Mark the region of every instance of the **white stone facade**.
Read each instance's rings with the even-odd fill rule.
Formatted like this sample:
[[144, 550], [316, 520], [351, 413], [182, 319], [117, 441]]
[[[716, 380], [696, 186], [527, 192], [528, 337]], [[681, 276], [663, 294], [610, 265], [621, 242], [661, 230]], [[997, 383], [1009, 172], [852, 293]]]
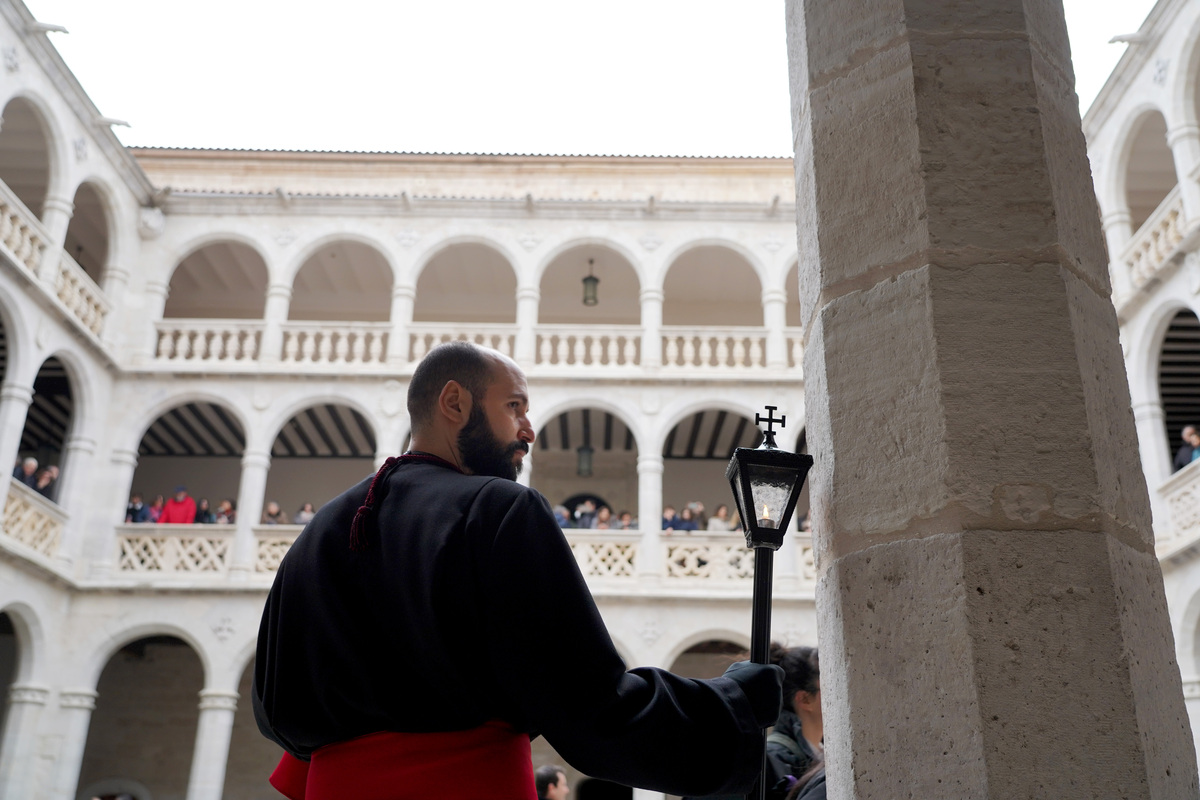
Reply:
[[[402, 448], [409, 431], [403, 396], [414, 363], [435, 342], [466, 336], [513, 355], [529, 372], [535, 427], [555, 446], [532, 453], [528, 480], [556, 503], [574, 493], [594, 493], [650, 522], [633, 531], [567, 532], [619, 649], [631, 664], [695, 666], [697, 644], [749, 644], [750, 557], [736, 534], [663, 535], [657, 528], [665, 504], [729, 502], [720, 455], [735, 425], [770, 403], [789, 415], [782, 446], [795, 446], [804, 412], [793, 177], [791, 159], [576, 158], [125, 150], [17, 0], [0, 3], [0, 176], [0, 251], [0, 323], [5, 341], [0, 391], [0, 465], [29, 450], [27, 415], [48, 359], [56, 360], [69, 388], [54, 460], [63, 467], [56, 503], [14, 484], [8, 490], [0, 536], [0, 610], [13, 629], [0, 628], [0, 681], [10, 685], [0, 741], [0, 797], [62, 799], [128, 792], [141, 800], [267, 797], [264, 779], [277, 755], [255, 731], [246, 696], [259, 615], [274, 567], [299, 528], [257, 525], [265, 501], [325, 500]], [[1200, 4], [1162, 0], [1084, 121], [1106, 233], [1138, 430], [1189, 709], [1200, 725], [1200, 560], [1200, 466], [1172, 475], [1157, 369], [1166, 330], [1180, 309], [1200, 310], [1200, 102]], [[165, 494], [179, 480], [238, 501], [239, 519], [232, 526], [121, 525], [130, 489]], [[776, 565], [775, 636], [795, 644], [816, 642], [813, 550], [808, 539], [792, 534]], [[363, 426], [323, 447], [301, 415], [332, 406]], [[295, 428], [308, 429], [314, 454], [358, 441], [342, 458], [298, 458], [283, 441]], [[597, 452], [593, 477], [575, 476], [575, 444], [582, 434]], [[580, 280], [592, 268], [601, 280], [598, 306], [580, 305]], [[198, 407], [163, 423], [179, 440], [147, 442], [162, 419], [188, 406]]]

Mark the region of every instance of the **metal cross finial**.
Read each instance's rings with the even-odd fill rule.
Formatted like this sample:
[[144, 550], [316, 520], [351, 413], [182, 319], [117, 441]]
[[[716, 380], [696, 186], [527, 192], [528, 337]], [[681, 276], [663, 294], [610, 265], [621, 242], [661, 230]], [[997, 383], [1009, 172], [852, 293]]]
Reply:
[[776, 419], [773, 412], [778, 408], [770, 405], [764, 407], [768, 412], [766, 417], [756, 413], [755, 421], [756, 425], [766, 423], [768, 429], [764, 433], [764, 446], [773, 448], [776, 447], [774, 425], [778, 424], [781, 429], [785, 427], [786, 419], [786, 415], [782, 415]]

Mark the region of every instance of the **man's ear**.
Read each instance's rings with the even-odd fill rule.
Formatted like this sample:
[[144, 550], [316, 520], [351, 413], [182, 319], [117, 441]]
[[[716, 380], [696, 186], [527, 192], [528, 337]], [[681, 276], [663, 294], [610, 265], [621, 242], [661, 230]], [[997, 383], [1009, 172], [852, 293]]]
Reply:
[[438, 399], [438, 411], [446, 420], [456, 426], [464, 425], [469, 417], [472, 405], [472, 398], [469, 392], [457, 381], [451, 380], [446, 383], [441, 392]]

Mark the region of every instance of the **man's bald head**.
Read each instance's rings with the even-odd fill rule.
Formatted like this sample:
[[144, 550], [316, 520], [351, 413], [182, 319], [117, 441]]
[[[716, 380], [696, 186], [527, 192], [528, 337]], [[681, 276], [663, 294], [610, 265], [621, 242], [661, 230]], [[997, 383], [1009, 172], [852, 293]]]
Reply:
[[414, 372], [407, 395], [407, 406], [413, 433], [420, 433], [427, 429], [433, 418], [438, 399], [445, 385], [452, 380], [461, 385], [477, 403], [484, 397], [493, 377], [499, 354], [465, 341], [454, 341], [439, 345], [431, 350], [421, 361]]

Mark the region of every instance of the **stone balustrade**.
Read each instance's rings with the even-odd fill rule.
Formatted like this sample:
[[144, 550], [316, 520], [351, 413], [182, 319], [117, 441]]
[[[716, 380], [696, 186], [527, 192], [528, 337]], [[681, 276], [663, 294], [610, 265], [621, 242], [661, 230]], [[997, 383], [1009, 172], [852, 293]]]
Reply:
[[494, 349], [510, 357], [513, 356], [517, 331], [516, 325], [460, 323], [414, 323], [409, 327], [410, 345], [407, 361], [414, 363], [420, 361], [428, 351], [439, 344], [456, 340], [463, 340]]
[[156, 323], [157, 337], [156, 362], [176, 367], [188, 364], [207, 367], [215, 365], [253, 364], [258, 362], [264, 325], [261, 321], [181, 319], [166, 319]]
[[72, 315], [87, 329], [97, 337], [101, 335], [110, 307], [109, 302], [100, 288], [74, 260], [64, 252], [60, 261], [55, 284], [55, 288], [58, 298]]
[[1200, 462], [1194, 462], [1167, 479], [1157, 490], [1169, 512], [1169, 519], [1164, 522], [1155, 520], [1156, 551], [1161, 558], [1189, 548], [1200, 540]]
[[1164, 199], [1155, 211], [1139, 229], [1127, 246], [1121, 260], [1129, 269], [1133, 287], [1139, 288], [1147, 284], [1171, 260], [1184, 237], [1183, 201], [1178, 184]]
[[664, 369], [705, 369], [717, 371], [736, 371], [759, 370], [765, 368], [767, 329], [758, 327], [724, 328], [663, 326], [662, 331], [663, 348], [662, 361]]
[[305, 525], [260, 525], [253, 528], [256, 542], [254, 572], [259, 573], [274, 573], [296, 538], [303, 529]]
[[3, 522], [0, 532], [9, 542], [15, 542], [47, 558], [54, 558], [58, 553], [67, 516], [61, 508], [21, 482], [11, 478], [4, 509]]
[[124, 575], [133, 574], [151, 575], [156, 577], [166, 575], [201, 576], [222, 576], [228, 573], [236, 525], [185, 525], [132, 524], [117, 526], [118, 571]]
[[[515, 358], [519, 329], [515, 324], [413, 323], [404, 327], [408, 351], [395, 352], [398, 340], [393, 323], [317, 322], [282, 322], [279, 357], [270, 360], [262, 351], [267, 325], [263, 320], [166, 319], [156, 322], [156, 353], [151, 366], [175, 371], [225, 369], [234, 372], [252, 369], [256, 372], [322, 366], [331, 371], [352, 367], [388, 370], [414, 365], [433, 347], [452, 340], [472, 341]], [[591, 375], [609, 370], [625, 375], [644, 366], [644, 330], [638, 325], [538, 325], [533, 331], [532, 365], [541, 374], [569, 374], [586, 369]], [[719, 377], [744, 374], [766, 369], [767, 330], [760, 327], [663, 327], [662, 332], [662, 367]], [[788, 370], [801, 370], [803, 349], [801, 331], [789, 328], [784, 330], [784, 357]]]
[[48, 237], [38, 220], [12, 192], [4, 182], [0, 180], [0, 246], [3, 246], [13, 261], [28, 271], [31, 276], [36, 277], [45, 249]]
[[[122, 582], [136, 576], [224, 579], [229, 571], [236, 525], [179, 525], [129, 524], [117, 526], [118, 568]], [[740, 534], [677, 533], [660, 537], [659, 544], [665, 557], [658, 560], [665, 565], [660, 576], [651, 576], [665, 585], [727, 587], [749, 591], [753, 570], [753, 554]], [[646, 576], [639, 572], [638, 555], [644, 539], [640, 531], [595, 531], [574, 529], [563, 531], [584, 576], [592, 586], [639, 592]], [[303, 525], [254, 525], [255, 545], [253, 572], [269, 581], [301, 530]], [[811, 588], [816, 583], [810, 538], [795, 537], [801, 585]]]
[[582, 368], [639, 366], [641, 362], [641, 347], [642, 329], [638, 326], [611, 325], [607, 326], [541, 325], [536, 328], [536, 365], [541, 366], [570, 367]]
[[282, 362], [292, 365], [384, 365], [387, 359], [388, 341], [391, 328], [390, 323], [300, 322], [288, 322], [283, 324]]

